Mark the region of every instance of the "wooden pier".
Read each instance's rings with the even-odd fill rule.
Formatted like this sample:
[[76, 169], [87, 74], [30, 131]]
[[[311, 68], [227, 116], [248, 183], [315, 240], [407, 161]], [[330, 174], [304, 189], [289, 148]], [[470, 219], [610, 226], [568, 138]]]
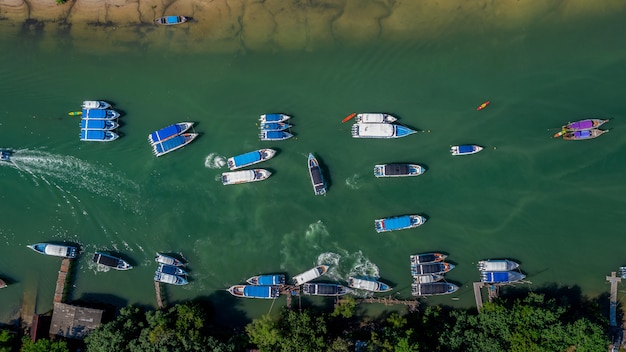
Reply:
[[163, 294], [163, 289], [158, 281], [155, 281], [155, 290], [156, 294], [157, 306], [159, 309], [163, 309], [166, 305], [164, 301]]
[[66, 290], [69, 279], [70, 270], [72, 261], [68, 258], [63, 258], [60, 269], [58, 273], [58, 278], [56, 284], [55, 292], [53, 302], [56, 303], [62, 303], [65, 301], [67, 294], [67, 290]]
[[486, 286], [488, 290], [488, 301], [491, 302], [499, 296], [500, 285], [491, 284], [486, 284], [482, 282], [474, 282], [473, 287], [475, 298], [476, 306], [478, 311], [480, 312], [482, 308], [483, 304], [482, 291], [481, 289]]
[[[419, 305], [419, 301], [415, 299], [411, 300], [410, 299], [406, 300], [392, 298], [392, 295], [387, 297], [383, 297], [361, 298], [356, 298], [355, 301], [357, 304], [364, 303], [374, 303], [383, 304], [386, 306], [399, 305], [403, 305], [407, 306], [408, 310], [411, 312], [417, 311]], [[346, 300], [341, 299], [337, 299], [336, 304], [341, 304]]]
[[616, 317], [617, 299], [617, 286], [621, 281], [621, 277], [616, 277], [616, 272], [612, 272], [610, 276], [606, 276], [606, 280], [610, 282], [611, 286], [610, 293], [610, 327], [617, 327]]

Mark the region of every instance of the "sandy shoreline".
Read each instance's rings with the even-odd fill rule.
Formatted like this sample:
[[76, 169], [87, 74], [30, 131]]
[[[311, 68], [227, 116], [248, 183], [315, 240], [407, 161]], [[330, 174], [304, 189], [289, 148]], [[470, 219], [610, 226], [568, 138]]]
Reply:
[[[0, 0], [0, 30], [6, 34], [41, 33], [53, 35], [68, 34], [73, 41], [106, 43], [123, 48], [126, 43], [133, 46], [154, 43], [167, 39], [172, 43], [182, 39], [194, 44], [195, 50], [223, 52], [234, 52], [244, 50], [312, 50], [329, 45], [366, 43], [375, 40], [420, 40], [455, 34], [462, 30], [478, 32], [496, 30], [507, 30], [545, 23], [575, 22], [581, 19], [607, 15], [625, 10], [626, 2], [619, 0], [596, 2], [589, 0], [542, 1], [538, 0], [504, 0], [496, 2], [484, 1], [356, 0], [176, 0], [166, 3], [153, 0], [70, 0], [62, 5], [57, 5], [54, 0]], [[186, 24], [168, 27], [154, 25], [153, 20], [164, 15], [189, 15], [193, 20]]]

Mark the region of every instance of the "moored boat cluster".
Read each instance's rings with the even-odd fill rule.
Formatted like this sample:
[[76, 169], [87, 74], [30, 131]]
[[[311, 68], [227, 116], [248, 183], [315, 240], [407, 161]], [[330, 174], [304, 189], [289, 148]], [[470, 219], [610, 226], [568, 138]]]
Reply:
[[426, 253], [410, 255], [410, 265], [413, 282], [411, 286], [413, 296], [426, 296], [446, 294], [452, 293], [458, 290], [458, 286], [454, 284], [443, 281], [444, 277], [443, 275], [451, 270], [455, 267], [453, 264], [445, 262], [447, 255], [435, 252], [433, 253]]
[[487, 260], [483, 260], [478, 262], [477, 266], [480, 273], [480, 281], [489, 284], [498, 284], [502, 285], [522, 281], [525, 277], [525, 275], [518, 271], [519, 265], [518, 263], [507, 259], [491, 259]]
[[81, 111], [74, 112], [70, 112], [69, 115], [74, 116], [81, 116], [80, 131], [80, 141], [86, 141], [109, 142], [119, 138], [119, 134], [116, 132], [119, 126], [118, 119], [121, 115], [111, 108], [111, 104], [105, 101], [83, 101]]

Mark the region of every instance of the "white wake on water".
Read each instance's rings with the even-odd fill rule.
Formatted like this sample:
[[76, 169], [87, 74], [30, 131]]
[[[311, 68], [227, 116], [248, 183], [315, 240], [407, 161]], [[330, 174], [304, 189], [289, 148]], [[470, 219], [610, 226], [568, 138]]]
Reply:
[[354, 174], [354, 175], [350, 177], [345, 180], [345, 184], [350, 188], [354, 190], [359, 189], [360, 187], [360, 180], [361, 176], [357, 174]]
[[221, 168], [225, 166], [227, 162], [227, 158], [223, 156], [221, 156], [216, 153], [211, 153], [205, 158], [205, 162], [204, 164], [206, 168], [210, 168], [214, 169]]

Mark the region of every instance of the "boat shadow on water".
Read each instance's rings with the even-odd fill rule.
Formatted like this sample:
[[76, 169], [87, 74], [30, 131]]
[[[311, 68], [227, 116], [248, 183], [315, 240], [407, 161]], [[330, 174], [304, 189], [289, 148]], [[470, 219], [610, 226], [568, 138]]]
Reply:
[[322, 173], [322, 177], [323, 176], [326, 189], [326, 194], [332, 187], [332, 180], [330, 170], [326, 164], [323, 160], [319, 155], [316, 155], [316, 159], [318, 160], [320, 169]]

